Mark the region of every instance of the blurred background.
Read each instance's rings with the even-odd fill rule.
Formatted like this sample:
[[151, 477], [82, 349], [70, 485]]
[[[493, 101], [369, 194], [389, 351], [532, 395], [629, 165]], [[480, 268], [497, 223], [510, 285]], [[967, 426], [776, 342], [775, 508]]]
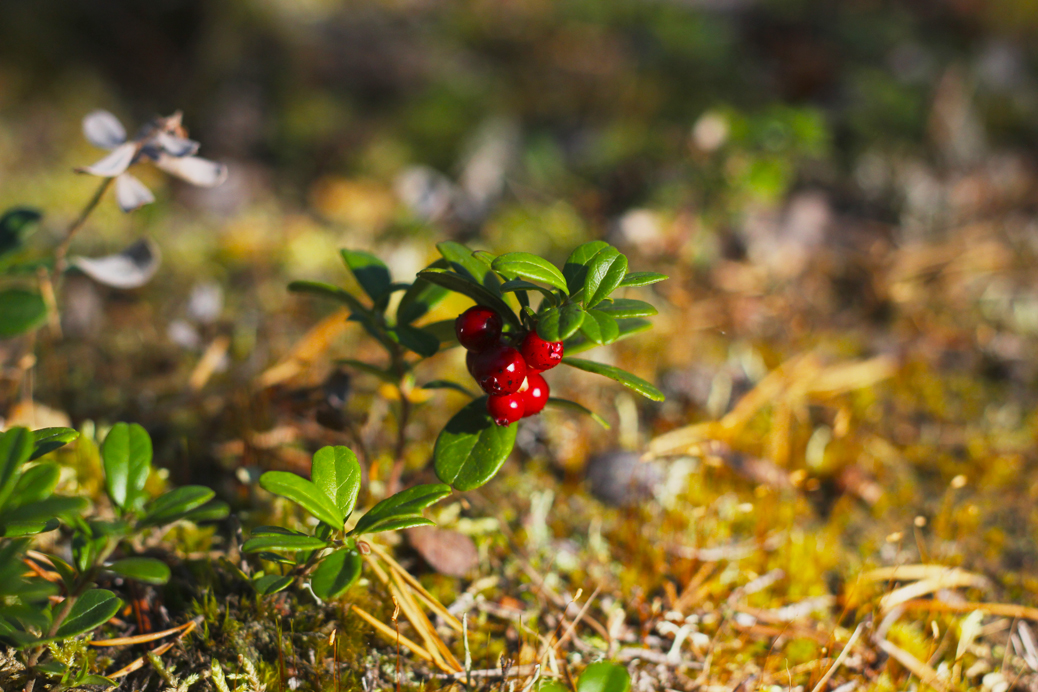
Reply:
[[[226, 467], [291, 465], [314, 439], [312, 390], [335, 372], [334, 356], [365, 354], [365, 342], [356, 332], [336, 333], [289, 376], [266, 376], [333, 307], [287, 293], [288, 280], [304, 278], [349, 284], [336, 250], [346, 246], [376, 250], [405, 281], [435, 256], [434, 243], [449, 237], [497, 252], [522, 249], [562, 262], [572, 247], [590, 238], [607, 238], [630, 256], [633, 269], [666, 271], [673, 279], [655, 287], [659, 332], [602, 351], [667, 390], [668, 402], [649, 406], [561, 374], [554, 386], [621, 423], [606, 437], [568, 421], [524, 436], [523, 451], [571, 472], [603, 449], [641, 446], [655, 434], [722, 415], [773, 368], [797, 354], [815, 351], [830, 359], [886, 356], [898, 367], [898, 384], [854, 399], [862, 423], [921, 466], [919, 478], [946, 482], [966, 467], [1010, 454], [993, 492], [1032, 457], [1034, 391], [1038, 296], [1033, 270], [1038, 244], [1035, 155], [1038, 131], [1038, 6], [1024, 0], [636, 0], [469, 0], [154, 0], [149, 2], [8, 0], [0, 4], [0, 209], [22, 203], [45, 210], [44, 226], [32, 242], [50, 248], [92, 193], [97, 181], [71, 172], [103, 155], [82, 137], [80, 119], [98, 107], [115, 113], [131, 133], [151, 118], [180, 110], [203, 155], [229, 165], [228, 182], [209, 191], [180, 184], [151, 169], [139, 171], [158, 201], [128, 215], [107, 198], [73, 244], [73, 253], [103, 256], [148, 236], [160, 248], [164, 264], [146, 288], [116, 292], [79, 275], [66, 284], [63, 342], [45, 341], [32, 384], [36, 399], [60, 420], [142, 420], [157, 437], [160, 457], [187, 481], [219, 458]], [[878, 502], [876, 478], [904, 497], [926, 498], [898, 465], [861, 462], [860, 444], [839, 444], [840, 419], [812, 408], [781, 454], [751, 435], [743, 451], [818, 477], [823, 506], [847, 492]], [[452, 404], [417, 425], [417, 468]], [[464, 367], [454, 353], [437, 367], [462, 377]], [[287, 427], [291, 432], [256, 442], [255, 434]]]

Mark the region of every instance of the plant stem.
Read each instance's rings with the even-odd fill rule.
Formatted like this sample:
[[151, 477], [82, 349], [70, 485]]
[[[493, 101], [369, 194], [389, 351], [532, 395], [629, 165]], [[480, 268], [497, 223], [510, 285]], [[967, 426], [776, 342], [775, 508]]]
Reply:
[[56, 278], [66, 269], [66, 257], [69, 246], [74, 235], [84, 224], [98, 204], [112, 182], [115, 178], [104, 178], [92, 197], [76, 219], [70, 225], [66, 231], [64, 238], [55, 250], [55, 259], [54, 274]]
[[64, 238], [54, 250], [54, 265], [50, 276], [42, 276], [40, 282], [50, 315], [50, 326], [52, 333], [55, 337], [61, 338], [60, 317], [58, 313], [57, 294], [60, 289], [61, 278], [67, 267], [67, 253], [73, 237], [78, 230], [83, 226], [106, 192], [114, 178], [104, 178], [91, 198], [75, 220], [67, 227]]

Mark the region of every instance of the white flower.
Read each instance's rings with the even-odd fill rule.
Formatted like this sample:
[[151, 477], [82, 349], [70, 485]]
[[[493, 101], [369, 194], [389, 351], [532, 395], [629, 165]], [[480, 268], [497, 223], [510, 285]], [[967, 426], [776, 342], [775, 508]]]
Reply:
[[181, 123], [182, 115], [179, 111], [170, 116], [156, 119], [144, 127], [134, 139], [128, 140], [125, 129], [115, 116], [105, 110], [95, 110], [83, 119], [83, 134], [94, 145], [112, 152], [91, 166], [79, 168], [77, 172], [115, 179], [115, 191], [117, 202], [124, 212], [128, 212], [154, 201], [154, 197], [149, 189], [127, 171], [129, 167], [143, 161], [149, 161], [159, 168], [196, 186], [213, 187], [221, 184], [227, 178], [227, 169], [225, 165], [194, 156], [199, 147], [198, 142], [188, 139]]

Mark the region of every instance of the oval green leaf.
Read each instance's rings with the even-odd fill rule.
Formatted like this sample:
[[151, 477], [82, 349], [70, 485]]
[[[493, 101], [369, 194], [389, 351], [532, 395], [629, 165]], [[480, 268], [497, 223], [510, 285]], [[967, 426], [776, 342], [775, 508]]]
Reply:
[[311, 472], [311, 480], [335, 505], [345, 520], [353, 512], [359, 492], [361, 479], [361, 470], [355, 454], [345, 446], [328, 446], [317, 451], [313, 457]]
[[407, 324], [401, 324], [389, 329], [388, 333], [395, 341], [409, 350], [423, 357], [429, 357], [437, 353], [441, 343], [438, 337], [423, 330]]
[[42, 296], [34, 292], [17, 288], [13, 288], [0, 292], [0, 339], [10, 338], [31, 331], [44, 323], [47, 318], [47, 306]]
[[568, 288], [566, 280], [561, 271], [554, 265], [546, 260], [530, 253], [522, 252], [511, 252], [497, 257], [490, 267], [495, 271], [508, 279], [522, 278], [547, 284], [564, 292], [568, 293]]
[[363, 251], [343, 249], [341, 253], [342, 258], [362, 288], [376, 304], [388, 293], [391, 283], [391, 277], [387, 266], [373, 254]]
[[451, 493], [451, 488], [444, 484], [424, 484], [411, 487], [379, 502], [360, 519], [349, 535], [357, 535], [395, 529], [404, 527], [396, 523], [403, 522], [409, 526], [432, 523], [421, 515], [422, 510]]
[[616, 299], [604, 301], [597, 306], [597, 309], [617, 319], [643, 317], [653, 316], [657, 314], [656, 308], [650, 304], [644, 301], [632, 299]]
[[625, 276], [623, 280], [620, 284], [621, 288], [634, 287], [639, 287], [654, 284], [669, 279], [669, 276], [655, 272], [631, 272]]
[[101, 449], [101, 453], [105, 474], [106, 489], [114, 504], [120, 508], [129, 510], [135, 504], [144, 486], [151, 468], [152, 454], [152, 442], [144, 428], [137, 424], [117, 423], [107, 435]]
[[123, 577], [144, 583], [155, 585], [161, 585], [167, 583], [170, 577], [170, 568], [163, 562], [156, 559], [144, 557], [132, 557], [118, 560], [107, 566], [108, 570]]
[[[509, 305], [496, 294], [468, 277], [448, 270], [431, 268], [418, 273], [420, 277], [454, 292], [467, 296], [477, 303], [495, 310], [515, 326], [521, 326], [520, 322]], [[501, 287], [495, 284], [495, 289], [499, 292]]]
[[115, 615], [124, 603], [112, 592], [104, 589], [93, 589], [85, 592], [73, 605], [66, 619], [58, 629], [51, 641], [66, 639], [88, 632], [104, 624]]
[[507, 426], [496, 426], [486, 410], [486, 397], [482, 397], [471, 402], [455, 414], [440, 433], [434, 447], [434, 468], [439, 479], [464, 492], [480, 487], [492, 478], [506, 461], [514, 446], [518, 426], [514, 424]]
[[288, 587], [293, 581], [292, 577], [273, 574], [259, 577], [252, 582], [253, 586], [260, 595], [270, 595], [281, 591]]
[[615, 319], [596, 309], [586, 310], [586, 316], [580, 327], [581, 333], [594, 343], [601, 344], [608, 344], [614, 342], [619, 336], [619, 327]]
[[34, 460], [50, 452], [60, 448], [79, 437], [79, 432], [71, 428], [57, 427], [33, 430], [34, 442], [34, 448], [30, 460]]
[[614, 290], [620, 285], [627, 271], [627, 258], [613, 247], [602, 248], [590, 261], [584, 283], [584, 308], [592, 308], [607, 297]]
[[48, 463], [42, 463], [27, 469], [22, 473], [15, 486], [12, 497], [12, 506], [17, 507], [43, 500], [49, 497], [56, 487], [60, 477], [60, 469], [56, 464]]
[[263, 474], [260, 479], [260, 486], [271, 493], [285, 497], [297, 503], [320, 520], [340, 530], [346, 518], [332, 501], [312, 482], [290, 472], [278, 471], [271, 471]]
[[242, 547], [243, 552], [316, 550], [327, 547], [327, 542], [316, 537], [304, 535], [268, 534], [267, 535], [255, 536], [246, 540]]
[[162, 495], [154, 500], [148, 507], [147, 511], [141, 521], [142, 525], [157, 525], [171, 523], [184, 517], [193, 510], [203, 505], [213, 498], [215, 494], [210, 488], [194, 485], [196, 486], [182, 486]]
[[443, 257], [456, 272], [464, 277], [470, 278], [474, 282], [484, 288], [493, 295], [500, 297], [500, 280], [491, 267], [491, 262], [484, 258], [483, 253], [475, 252], [463, 245], [452, 241], [447, 241], [437, 244], [437, 248]]
[[567, 259], [562, 271], [568, 285], [570, 295], [580, 291], [584, 286], [588, 264], [601, 250], [610, 247], [608, 243], [598, 240], [584, 243], [576, 248]]
[[355, 583], [360, 575], [362, 564], [362, 557], [356, 549], [342, 549], [332, 553], [323, 559], [311, 578], [311, 587], [316, 595], [323, 600], [333, 599], [341, 595]]
[[581, 359], [566, 357], [561, 362], [566, 365], [595, 374], [602, 375], [620, 383], [638, 393], [654, 401], [663, 401], [665, 397], [657, 388], [644, 380], [630, 373], [619, 368], [601, 363]]
[[629, 692], [631, 684], [630, 677], [625, 667], [616, 663], [602, 661], [588, 666], [579, 678], [577, 685], [577, 692]]
[[579, 329], [585, 318], [585, 312], [578, 303], [568, 302], [558, 307], [550, 307], [538, 314], [537, 332], [540, 337], [548, 341], [561, 341], [573, 335]]
[[21, 467], [30, 457], [33, 447], [33, 435], [29, 430], [23, 427], [14, 427], [4, 433], [0, 433], [0, 508], [2, 508], [15, 487], [20, 474]]
[[[412, 285], [405, 291], [397, 308], [396, 317], [397, 324], [409, 324], [422, 317], [430, 311], [446, 297], [448, 292], [445, 288], [420, 278], [416, 278]], [[447, 268], [446, 261], [440, 260], [430, 266]]]

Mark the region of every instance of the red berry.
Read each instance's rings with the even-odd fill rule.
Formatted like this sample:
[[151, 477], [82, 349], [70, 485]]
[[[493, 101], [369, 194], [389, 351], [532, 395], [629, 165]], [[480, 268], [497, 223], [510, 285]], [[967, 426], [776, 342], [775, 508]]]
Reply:
[[471, 360], [470, 372], [484, 391], [492, 395], [512, 394], [520, 388], [526, 377], [526, 364], [518, 350], [510, 346], [499, 343], [499, 344], [473, 356]]
[[459, 342], [467, 350], [479, 352], [488, 348], [497, 343], [500, 337], [503, 324], [501, 316], [492, 309], [478, 305], [470, 308], [457, 317], [455, 323], [455, 332]]
[[487, 411], [498, 426], [507, 426], [521, 419], [524, 412], [524, 394], [514, 393], [503, 395], [492, 395], [487, 398]]
[[527, 380], [528, 388], [522, 392], [524, 413], [523, 417], [527, 417], [538, 414], [545, 406], [548, 400], [550, 393], [549, 387], [543, 377], [538, 374], [529, 374], [528, 370]]
[[526, 335], [521, 347], [522, 355], [528, 366], [538, 371], [544, 371], [552, 368], [559, 364], [563, 357], [563, 343], [546, 341], [538, 336], [534, 330]]

